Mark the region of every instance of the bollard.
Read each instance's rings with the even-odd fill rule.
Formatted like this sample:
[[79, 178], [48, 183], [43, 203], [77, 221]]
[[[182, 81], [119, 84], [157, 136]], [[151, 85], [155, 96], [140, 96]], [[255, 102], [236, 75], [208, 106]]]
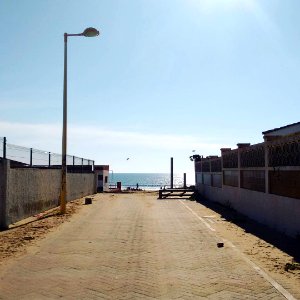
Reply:
[[92, 203], [92, 198], [90, 197], [86, 197], [85, 200], [85, 205], [93, 204]]
[[159, 195], [158, 199], [162, 199], [162, 189], [159, 190]]

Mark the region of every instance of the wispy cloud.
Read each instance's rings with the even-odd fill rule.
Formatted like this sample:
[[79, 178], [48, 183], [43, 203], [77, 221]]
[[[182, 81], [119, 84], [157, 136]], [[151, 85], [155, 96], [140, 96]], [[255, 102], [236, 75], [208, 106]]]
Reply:
[[[185, 172], [193, 174], [193, 165], [189, 159], [189, 155], [193, 154], [191, 150], [196, 150], [196, 153], [206, 155], [219, 154], [219, 150], [223, 145], [215, 143], [208, 138], [206, 139], [190, 135], [183, 135], [151, 133], [146, 133], [135, 131], [127, 131], [91, 126], [82, 126], [70, 124], [68, 130], [68, 154], [91, 159], [100, 164], [109, 164], [111, 169], [117, 172], [168, 172], [169, 168], [169, 157], [174, 157], [176, 162], [176, 172]], [[62, 131], [61, 124], [44, 124], [0, 122], [0, 136], [7, 136], [8, 143], [36, 149], [58, 153], [61, 153], [61, 141]], [[130, 156], [130, 160], [126, 159]], [[193, 175], [189, 176], [193, 179]]]
[[0, 96], [1, 109], [9, 111], [13, 109], [16, 110], [22, 110], [30, 108], [35, 108], [33, 109], [42, 108], [46, 109], [52, 108], [56, 108], [58, 103], [54, 102], [45, 100], [50, 96], [48, 92], [47, 96], [41, 96], [38, 100], [36, 96], [34, 96], [30, 99], [19, 96], [15, 96], [13, 97], [9, 96], [5, 97], [6, 96]]
[[[160, 134], [156, 133], [151, 134], [133, 131], [112, 130], [100, 127], [90, 126], [69, 125], [68, 130], [68, 140], [70, 145], [87, 144], [97, 147], [128, 147], [169, 150], [198, 149], [205, 149], [208, 151], [216, 152], [216, 149], [220, 149], [221, 145], [206, 140], [200, 140], [200, 137], [189, 135]], [[56, 124], [36, 124], [22, 123], [0, 122], [0, 130], [1, 136], [6, 136], [9, 142], [15, 144], [19, 144], [23, 146], [43, 148], [42, 150], [59, 151], [61, 143], [61, 134], [62, 130], [60, 125]]]

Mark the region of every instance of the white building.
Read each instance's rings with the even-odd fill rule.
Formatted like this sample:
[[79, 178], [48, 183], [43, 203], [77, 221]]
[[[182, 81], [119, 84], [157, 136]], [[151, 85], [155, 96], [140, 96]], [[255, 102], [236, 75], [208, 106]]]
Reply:
[[94, 166], [94, 170], [96, 177], [96, 184], [97, 192], [104, 192], [109, 191], [109, 165], [96, 165]]

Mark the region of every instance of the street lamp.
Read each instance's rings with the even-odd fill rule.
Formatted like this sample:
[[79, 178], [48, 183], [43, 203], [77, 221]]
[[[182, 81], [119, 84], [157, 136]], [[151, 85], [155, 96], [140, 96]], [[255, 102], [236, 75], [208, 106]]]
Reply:
[[68, 36], [77, 36], [94, 37], [99, 35], [99, 31], [94, 28], [90, 27], [85, 29], [82, 33], [76, 34], [72, 34], [64, 33], [64, 73], [63, 96], [63, 121], [62, 144], [62, 177], [61, 182], [60, 205], [60, 213], [63, 214], [66, 212], [66, 202], [67, 186], [66, 182], [67, 164], [66, 160], [67, 152], [67, 40]]

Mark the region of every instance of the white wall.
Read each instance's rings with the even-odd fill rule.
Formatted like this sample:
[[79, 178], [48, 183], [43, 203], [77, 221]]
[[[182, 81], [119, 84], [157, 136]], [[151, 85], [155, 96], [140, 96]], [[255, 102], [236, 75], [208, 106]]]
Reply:
[[[106, 192], [109, 191], [109, 170], [95, 170], [96, 180], [96, 182], [97, 190]], [[98, 177], [99, 175], [102, 176], [102, 179], [99, 179]], [[105, 178], [107, 178], [107, 180], [105, 183]]]
[[239, 188], [232, 187], [223, 185], [223, 188], [218, 188], [197, 183], [197, 189], [202, 196], [206, 199], [220, 203], [224, 205], [229, 205], [237, 211], [260, 223], [264, 224], [268, 226], [293, 237], [300, 234], [300, 199], [297, 199], [280, 196]]

